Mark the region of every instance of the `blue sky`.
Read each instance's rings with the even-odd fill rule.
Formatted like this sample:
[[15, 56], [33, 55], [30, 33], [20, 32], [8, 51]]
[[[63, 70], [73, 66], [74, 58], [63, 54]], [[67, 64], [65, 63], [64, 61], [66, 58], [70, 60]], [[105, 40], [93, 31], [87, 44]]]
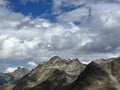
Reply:
[[53, 56], [57, 55], [66, 58], [76, 58], [80, 59], [80, 61], [84, 62], [88, 62], [92, 60], [104, 58], [116, 57], [120, 56], [120, 29], [119, 31], [120, 25], [120, 0], [18, 0], [0, 0], [0, 11], [3, 13], [0, 13], [0, 67], [1, 67], [0, 71], [4, 71], [9, 68], [15, 68], [20, 66], [25, 67], [30, 69], [36, 66], [40, 62], [45, 60], [49, 60]]
[[52, 0], [41, 0], [37, 2], [32, 3], [34, 2], [29, 2], [23, 3], [22, 1], [14, 0], [10, 0], [10, 2], [12, 5], [12, 10], [16, 12], [23, 13], [25, 15], [32, 15], [33, 17], [42, 16], [44, 17], [44, 13], [46, 18], [49, 17], [49, 18], [51, 17], [47, 16], [52, 14]]

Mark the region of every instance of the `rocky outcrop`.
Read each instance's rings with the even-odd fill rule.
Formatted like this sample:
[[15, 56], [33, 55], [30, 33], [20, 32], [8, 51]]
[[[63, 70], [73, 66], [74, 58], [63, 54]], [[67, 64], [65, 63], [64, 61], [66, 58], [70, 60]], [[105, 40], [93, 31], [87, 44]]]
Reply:
[[[57, 56], [56, 56], [52, 58], [47, 62], [41, 63], [38, 67], [34, 69], [29, 73], [19, 80], [13, 85], [6, 86], [0, 87], [0, 90], [120, 90], [120, 58], [113, 58], [104, 60], [104, 59], [99, 60], [95, 60], [90, 63], [87, 65], [82, 64], [79, 60], [76, 59], [72, 60], [66, 60], [61, 58]], [[5, 89], [6, 88], [8, 89]]]
[[29, 72], [30, 71], [25, 68], [20, 68], [19, 66], [19, 68], [14, 71], [15, 72], [9, 73], [0, 73], [0, 85], [10, 84], [15, 82], [16, 81], [21, 78]]
[[52, 58], [47, 62], [40, 64], [37, 68], [33, 70], [23, 78], [18, 81], [15, 86], [14, 90], [60, 90], [60, 88], [64, 87], [74, 82], [78, 77], [80, 73], [84, 70], [85, 66], [86, 65], [84, 65], [78, 60], [77, 59], [73, 60], [66, 60], [61, 58], [57, 56], [56, 56]]
[[75, 85], [73, 90], [120, 90], [120, 58], [110, 58], [112, 59], [103, 60], [105, 59], [93, 61], [89, 64], [87, 66], [84, 71], [80, 74], [78, 79], [74, 82], [74, 86]]

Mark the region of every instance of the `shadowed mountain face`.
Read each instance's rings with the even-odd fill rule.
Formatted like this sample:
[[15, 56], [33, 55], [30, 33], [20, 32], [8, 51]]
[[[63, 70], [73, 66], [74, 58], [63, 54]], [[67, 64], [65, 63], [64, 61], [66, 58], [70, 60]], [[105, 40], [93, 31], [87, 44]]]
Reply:
[[120, 58], [111, 58], [113, 59], [103, 60], [93, 61], [89, 64], [87, 66], [84, 71], [80, 74], [78, 79], [74, 82], [75, 85], [73, 90], [120, 90]]
[[19, 66], [19, 68], [14, 71], [15, 72], [9, 73], [0, 73], [0, 85], [9, 84], [13, 83], [24, 76], [25, 75], [30, 71], [24, 68], [20, 68]]
[[27, 75], [16, 83], [14, 90], [57, 90], [61, 87], [67, 86], [68, 85], [74, 82], [78, 77], [80, 73], [84, 70], [85, 66], [86, 65], [84, 65], [76, 59], [77, 60], [66, 60], [61, 58], [57, 56], [56, 56], [52, 58], [47, 62], [40, 64], [37, 68], [32, 71]]
[[[119, 71], [120, 65], [120, 58], [113, 58], [106, 60], [96, 60], [87, 65], [82, 64], [79, 60], [75, 59], [76, 60], [66, 60], [61, 58], [57, 56], [56, 56], [52, 58], [47, 62], [46, 62], [39, 64], [39, 66], [26, 75], [15, 83], [15, 85], [10, 86], [5, 86], [1, 87], [2, 89], [3, 90], [120, 90], [120, 69]], [[6, 88], [8, 89], [5, 89]]]

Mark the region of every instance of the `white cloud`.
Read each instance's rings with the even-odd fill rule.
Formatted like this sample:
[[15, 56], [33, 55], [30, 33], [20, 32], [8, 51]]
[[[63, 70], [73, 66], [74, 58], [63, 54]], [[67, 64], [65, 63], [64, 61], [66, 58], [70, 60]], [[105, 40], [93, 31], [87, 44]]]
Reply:
[[83, 61], [81, 62], [84, 64], [89, 64], [91, 62], [89, 61], [85, 61], [87, 62]]
[[[58, 16], [57, 18], [59, 22], [63, 21], [67, 22], [66, 23], [70, 21], [75, 22], [80, 22], [80, 27], [85, 27], [89, 30], [87, 30], [88, 37], [89, 37], [93, 40], [90, 40], [90, 42], [84, 45], [80, 48], [78, 50], [83, 52], [86, 53], [110, 53], [108, 52], [114, 53], [117, 48], [119, 47], [120, 42], [120, 29], [119, 31], [120, 25], [120, 13], [119, 9], [120, 7], [118, 2], [120, 1], [120, 0], [86, 0], [83, 6], [73, 9], [68, 11], [59, 15]], [[80, 10], [83, 9], [83, 16], [81, 16]], [[68, 3], [73, 1], [69, 1], [65, 0], [67, 4]], [[58, 7], [64, 7], [64, 4], [60, 4], [62, 5]], [[84, 8], [89, 11], [87, 11], [87, 12], [82, 8]], [[82, 1], [78, 1], [79, 4]], [[62, 9], [64, 8], [59, 8]], [[69, 7], [68, 5], [67, 7]], [[111, 48], [108, 48], [109, 47]]]
[[12, 12], [7, 8], [1, 7], [1, 9], [6, 10], [6, 12], [0, 19], [2, 23], [0, 25], [0, 48], [0, 59], [10, 59], [14, 60], [18, 59], [22, 60], [23, 59], [30, 59], [39, 60], [47, 58], [53, 56], [57, 54], [60, 55], [64, 52], [68, 52], [65, 55], [69, 56], [68, 55], [73, 53], [77, 51], [75, 50], [79, 48], [84, 44], [82, 43], [86, 44], [85, 42], [92, 40], [88, 37], [88, 35], [84, 33], [84, 31], [77, 26], [72, 23], [60, 24], [56, 23], [52, 23], [45, 19], [39, 18], [32, 19], [30, 16], [25, 16], [19, 13], [16, 13]]
[[[79, 48], [85, 42], [90, 41], [90, 38], [86, 35], [88, 34], [84, 34], [83, 30], [81, 29], [77, 26], [72, 23], [67, 23], [63, 25], [56, 23], [52, 23], [45, 19], [38, 18], [32, 19], [28, 16], [26, 17], [19, 13], [15, 13], [11, 12], [7, 18], [5, 18], [4, 17], [3, 22], [0, 28], [0, 54], [0, 59], [30, 59], [30, 58], [34, 59], [38, 58], [40, 59], [44, 57], [49, 57], [54, 55], [61, 50], [60, 54], [66, 50], [66, 52], [70, 52], [71, 51], [75, 52], [75, 49]], [[13, 18], [14, 16], [16, 18]], [[76, 45], [76, 46], [74, 45], [75, 43]], [[13, 17], [11, 17], [12, 15]], [[78, 41], [79, 39], [79, 43]]]
[[5, 6], [9, 3], [8, 2], [7, 0], [0, 0], [0, 5]]
[[120, 57], [120, 55], [118, 54], [112, 54], [108, 57], [111, 58], [115, 58]]
[[77, 22], [86, 21], [84, 20], [88, 18], [89, 10], [86, 8], [80, 8], [67, 12], [63, 13], [57, 17], [58, 21], [71, 22]]
[[5, 71], [4, 73], [10, 73], [14, 72], [17, 68], [18, 67], [8, 67]]
[[36, 61], [31, 60], [29, 61], [23, 66], [29, 70], [31, 70], [35, 68], [39, 65], [40, 61], [36, 60]]
[[27, 65], [30, 65], [32, 67], [36, 67], [37, 65], [35, 62], [31, 61], [27, 63], [29, 64]]
[[[61, 14], [57, 17], [58, 21], [58, 22], [54, 23], [42, 18], [35, 18], [33, 19], [29, 16], [24, 16], [23, 14], [19, 13], [12, 12], [11, 10], [5, 7], [1, 6], [0, 5], [0, 10], [4, 13], [0, 13], [0, 60], [5, 60], [3, 59], [11, 60], [9, 59], [16, 60], [30, 59], [35, 60], [45, 60], [55, 55], [59, 55], [59, 56], [71, 58], [71, 57], [75, 58], [84, 57], [83, 60], [87, 59], [87, 60], [105, 57], [109, 57], [110, 54], [114, 52], [118, 49], [120, 42], [120, 29], [119, 31], [120, 25], [119, 26], [120, 21], [119, 4], [104, 2], [102, 1], [96, 4], [93, 3], [97, 2], [95, 0], [87, 1], [87, 3], [82, 1], [83, 0], [78, 0], [77, 4], [77, 0], [73, 1], [73, 0], [64, 7], [67, 7], [72, 6], [76, 7], [75, 9], [71, 11], [71, 10], [67, 12], [61, 12]], [[76, 21], [81, 23], [80, 25], [76, 25], [72, 23], [76, 22]], [[84, 6], [80, 7], [77, 8], [77, 6], [84, 4], [82, 3], [86, 4]], [[62, 4], [61, 5], [58, 1], [57, 3], [60, 4], [60, 8]], [[68, 2], [64, 0], [64, 2], [66, 2], [67, 3]], [[90, 56], [92, 55], [90, 54], [96, 54], [94, 55]]]
[[77, 7], [77, 6], [85, 4], [86, 0], [53, 0], [53, 13], [55, 14], [59, 14], [63, 12], [64, 11], [64, 7], [65, 8]]
[[31, 55], [33, 51], [34, 51], [37, 46], [39, 41], [35, 40], [37, 39], [29, 40], [23, 40], [23, 41], [18, 38], [12, 37], [7, 38], [6, 41], [5, 39], [1, 45], [1, 52], [0, 50], [1, 56], [0, 54], [1, 58], [7, 59], [7, 58], [11, 59], [9, 58], [14, 59], [20, 59], [29, 58], [33, 55]]
[[[43, 20], [38, 22], [42, 26], [40, 27], [36, 27], [36, 23], [33, 24], [33, 27], [29, 26], [31, 24], [27, 23], [25, 27], [24, 26], [20, 27], [20, 29], [16, 31], [17, 30], [10, 30], [0, 31], [2, 32], [0, 36], [1, 40], [0, 38], [1, 45], [0, 43], [1, 51], [0, 50], [1, 55], [1, 59], [26, 59], [30, 58], [39, 57], [49, 56], [53, 55], [60, 50], [70, 51], [70, 49], [74, 49], [72, 50], [79, 48], [84, 44], [87, 44], [83, 41], [89, 42], [90, 40], [90, 38], [86, 35], [88, 34], [81, 33], [84, 31], [78, 27], [74, 25], [70, 24], [66, 24], [66, 26], [62, 26], [58, 24], [51, 24], [49, 27], [49, 24], [50, 23], [46, 22], [45, 23], [49, 23], [43, 26]], [[77, 47], [74, 45], [75, 43], [77, 46]], [[29, 21], [32, 22], [34, 21]], [[47, 25], [47, 27], [45, 26]], [[79, 43], [78, 41], [79, 39]]]

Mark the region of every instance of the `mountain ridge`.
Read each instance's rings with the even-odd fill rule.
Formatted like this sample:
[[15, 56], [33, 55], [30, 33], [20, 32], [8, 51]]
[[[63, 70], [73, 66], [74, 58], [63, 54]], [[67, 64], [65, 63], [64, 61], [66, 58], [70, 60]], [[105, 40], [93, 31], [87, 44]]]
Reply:
[[21, 78], [29, 72], [30, 71], [25, 68], [18, 67], [14, 72], [8, 73], [0, 73], [0, 85], [8, 84], [12, 84], [13, 83]]
[[[57, 70], [62, 71], [66, 73], [66, 77], [67, 79], [66, 84], [68, 84], [77, 79], [75, 76], [78, 76], [81, 71], [83, 71], [84, 67], [84, 65], [77, 60], [66, 60], [61, 58], [57, 56], [56, 56], [52, 58], [47, 62], [43, 64], [41, 64], [29, 74], [28, 75], [25, 80], [25, 81], [26, 82], [22, 81], [23, 80], [25, 79], [19, 80], [21, 81], [19, 82], [21, 83], [25, 82], [24, 83], [27, 83], [26, 88], [30, 88], [36, 86], [36, 84], [42, 83], [41, 82], [46, 80], [49, 79], [54, 71], [54, 70], [59, 69]], [[30, 77], [34, 75], [34, 77], [35, 75], [34, 80], [31, 80], [32, 77]], [[71, 76], [74, 76], [74, 78], [69, 77]], [[17, 85], [15, 86], [20, 86], [19, 83], [18, 84], [19, 85], [15, 84]], [[25, 86], [21, 86], [23, 88]], [[42, 73], [41, 75], [39, 74]], [[34, 82], [35, 79], [35, 84]], [[46, 78], [45, 76], [46, 74]], [[18, 90], [20, 90], [19, 88]]]
[[14, 85], [8, 86], [6, 86], [10, 89], [3, 89], [5, 86], [3, 86], [2, 89], [3, 90], [120, 90], [120, 69], [119, 71], [120, 65], [120, 56], [119, 58], [115, 58], [105, 59], [95, 60], [91, 61], [88, 65], [83, 64], [77, 59], [72, 59], [74, 60], [69, 59], [67, 60], [62, 58], [58, 56], [53, 56], [49, 61], [42, 63], [41, 63], [34, 69], [22, 78], [17, 81]]

